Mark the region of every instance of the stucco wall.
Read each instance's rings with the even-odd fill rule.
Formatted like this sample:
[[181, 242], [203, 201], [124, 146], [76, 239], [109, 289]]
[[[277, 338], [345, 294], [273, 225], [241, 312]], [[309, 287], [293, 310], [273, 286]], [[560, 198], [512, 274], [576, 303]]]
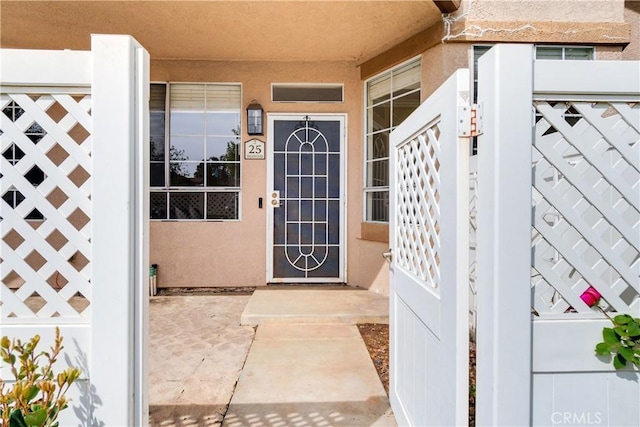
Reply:
[[[158, 82], [242, 82], [243, 109], [255, 98], [267, 113], [346, 113], [348, 122], [347, 147], [347, 238], [348, 282], [355, 286], [384, 288], [380, 278], [369, 273], [384, 267], [381, 253], [387, 244], [381, 245], [382, 250], [358, 239], [362, 214], [362, 165], [363, 161], [362, 140], [362, 83], [355, 63], [347, 62], [301, 63], [280, 62], [151, 61], [151, 80]], [[267, 225], [266, 160], [246, 160], [242, 159], [242, 201], [241, 222], [151, 222], [150, 247], [151, 262], [159, 265], [159, 287], [246, 286], [260, 286], [266, 283], [266, 241]], [[292, 104], [271, 102], [270, 86], [272, 82], [343, 83], [345, 88], [345, 102], [340, 104], [324, 104], [310, 103]], [[263, 210], [258, 208], [258, 197], [265, 201]], [[248, 140], [249, 136], [244, 134], [242, 140]], [[268, 141], [266, 133], [261, 139]], [[366, 274], [360, 274], [360, 270], [366, 270]]]
[[461, 12], [467, 14], [467, 18], [473, 20], [502, 21], [562, 21], [585, 22], [613, 22], [623, 20], [623, 0], [522, 0], [516, 1], [494, 0], [463, 0], [461, 7]]
[[640, 1], [636, 0], [625, 0], [625, 11], [624, 13], [625, 21], [631, 23], [631, 29], [630, 44], [626, 47], [622, 53], [622, 58], [626, 60], [640, 60]]
[[464, 0], [460, 9], [454, 13], [444, 17], [444, 40], [456, 42], [510, 42], [603, 45], [622, 45], [629, 42], [629, 24], [625, 22], [625, 0], [522, 0], [518, 1], [482, 0]]
[[422, 85], [421, 97], [422, 101], [426, 100], [432, 93], [458, 69], [469, 67], [469, 51], [472, 44], [460, 43], [451, 43], [447, 44], [440, 44], [426, 51], [422, 56]]

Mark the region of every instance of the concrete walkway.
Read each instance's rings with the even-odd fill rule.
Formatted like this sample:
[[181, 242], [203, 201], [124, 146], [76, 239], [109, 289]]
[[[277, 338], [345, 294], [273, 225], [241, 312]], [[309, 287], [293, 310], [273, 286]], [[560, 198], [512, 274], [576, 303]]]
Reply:
[[[252, 296], [226, 295], [154, 297], [151, 301], [150, 417], [152, 426], [228, 426], [278, 427], [377, 426], [396, 426], [387, 397], [355, 323], [388, 321], [387, 298], [367, 291], [344, 287], [335, 289], [323, 288], [258, 289]], [[254, 326], [240, 326], [241, 320], [243, 324], [258, 325], [254, 340]]]
[[330, 325], [269, 324], [259, 326], [255, 339], [223, 423], [225, 427], [310, 426], [396, 426], [385, 391], [378, 377], [357, 327], [353, 325]]

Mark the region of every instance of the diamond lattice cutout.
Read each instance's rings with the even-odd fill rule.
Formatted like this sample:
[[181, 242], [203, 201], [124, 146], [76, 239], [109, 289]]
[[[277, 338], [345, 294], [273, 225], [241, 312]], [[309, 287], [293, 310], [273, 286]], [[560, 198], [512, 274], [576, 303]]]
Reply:
[[81, 230], [89, 223], [90, 219], [81, 209], [76, 209], [69, 215], [68, 220], [70, 224], [78, 230]]
[[88, 180], [90, 176], [87, 172], [82, 166], [78, 166], [68, 175], [69, 179], [78, 187], [80, 187]]
[[46, 239], [47, 243], [57, 251], [58, 251], [68, 243], [69, 241], [58, 229], [54, 229], [49, 235]]
[[[539, 117], [535, 128], [533, 180], [534, 184], [533, 199], [533, 306], [539, 313], [592, 312], [579, 296], [591, 285], [603, 295], [600, 305], [613, 311], [629, 311], [638, 301], [640, 293], [637, 276], [640, 242], [628, 236], [637, 236], [640, 222], [640, 182], [638, 142], [640, 138], [637, 128], [630, 125], [632, 114], [628, 104], [575, 102], [554, 104], [540, 101], [535, 103]], [[551, 136], [547, 131], [549, 125], [554, 127], [560, 132]]]
[[51, 149], [47, 152], [47, 156], [57, 167], [61, 164], [69, 157], [69, 153], [62, 148], [59, 144], [54, 144]]
[[24, 259], [28, 266], [32, 268], [36, 272], [40, 270], [47, 262], [45, 258], [38, 252], [38, 251], [34, 250]]
[[55, 122], [58, 123], [67, 115], [67, 111], [64, 108], [60, 103], [56, 101], [46, 110], [47, 115]]
[[69, 131], [69, 135], [77, 144], [81, 144], [85, 142], [90, 135], [90, 134], [82, 125], [78, 123]]
[[436, 136], [440, 134], [438, 126], [434, 125], [399, 148], [398, 159], [398, 191], [396, 196], [398, 204], [397, 231], [398, 264], [420, 279], [430, 284], [435, 290], [439, 285], [439, 268], [440, 264], [438, 231], [439, 211], [437, 204], [439, 200], [438, 192], [440, 163], [438, 159], [439, 149], [439, 142]]
[[[3, 235], [7, 250], [15, 253], [3, 258], [3, 271], [10, 271], [3, 277], [2, 285], [14, 291], [3, 298], [3, 318], [38, 317], [42, 319], [54, 316], [77, 319], [83, 322], [82, 315], [90, 305], [89, 277], [90, 231], [88, 226], [90, 219], [86, 213], [91, 211], [91, 196], [88, 184], [91, 174], [90, 133], [86, 130], [91, 128], [90, 95], [48, 94], [2, 94], [3, 113], [10, 119], [2, 123], [3, 138], [9, 137], [12, 145], [3, 149], [2, 155], [8, 161], [1, 177], [4, 200], [11, 209], [3, 209], [3, 219], [10, 230], [20, 230]], [[71, 299], [79, 294], [82, 304], [72, 304]], [[27, 241], [30, 247], [25, 250]]]
[[52, 287], [57, 290], [60, 290], [64, 288], [69, 282], [59, 271], [55, 271], [47, 280], [47, 283]]
[[12, 229], [1, 239], [9, 246], [9, 247], [15, 251], [25, 240], [16, 230]]
[[24, 279], [16, 272], [12, 270], [2, 279], [2, 283], [10, 289], [18, 289], [26, 283]]
[[90, 306], [90, 302], [87, 298], [82, 295], [78, 293], [70, 298], [68, 302], [74, 309], [76, 311], [79, 313], [84, 313]]
[[27, 307], [34, 313], [38, 313], [47, 303], [45, 299], [37, 292], [33, 292], [25, 301]]
[[72, 266], [79, 272], [83, 270], [89, 263], [89, 260], [79, 251], [78, 251], [72, 255], [69, 261]]
[[61, 207], [68, 199], [68, 197], [58, 186], [51, 191], [47, 197], [47, 201], [55, 208], [57, 209]]

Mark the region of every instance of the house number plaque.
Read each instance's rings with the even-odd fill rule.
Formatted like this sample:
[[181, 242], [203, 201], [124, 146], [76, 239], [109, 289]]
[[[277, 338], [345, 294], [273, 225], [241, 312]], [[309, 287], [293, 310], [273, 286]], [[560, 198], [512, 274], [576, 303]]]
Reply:
[[245, 159], [250, 160], [265, 160], [265, 142], [254, 138], [244, 142], [244, 155]]

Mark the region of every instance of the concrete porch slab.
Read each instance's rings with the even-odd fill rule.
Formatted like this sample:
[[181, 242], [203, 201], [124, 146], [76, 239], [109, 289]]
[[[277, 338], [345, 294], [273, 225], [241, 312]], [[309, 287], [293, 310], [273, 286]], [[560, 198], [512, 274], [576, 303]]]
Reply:
[[259, 327], [223, 423], [227, 427], [262, 426], [392, 426], [396, 425], [387, 397], [356, 326], [351, 325], [281, 324], [264, 324]]
[[241, 316], [241, 324], [252, 326], [274, 323], [324, 324], [388, 323], [388, 298], [384, 296], [361, 289], [338, 287], [320, 288], [303, 288], [289, 287], [285, 289], [279, 288], [269, 288], [256, 290], [251, 297]]

